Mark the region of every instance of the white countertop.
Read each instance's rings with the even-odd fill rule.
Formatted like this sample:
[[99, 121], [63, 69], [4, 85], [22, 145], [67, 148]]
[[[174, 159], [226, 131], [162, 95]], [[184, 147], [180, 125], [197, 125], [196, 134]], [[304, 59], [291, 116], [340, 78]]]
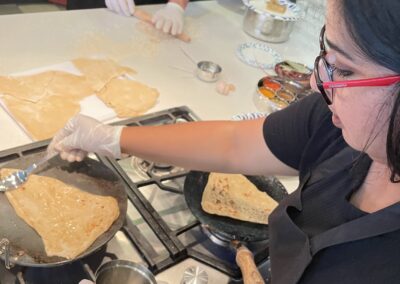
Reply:
[[[136, 79], [158, 89], [160, 93], [159, 103], [150, 112], [185, 105], [189, 107], [202, 119], [229, 119], [235, 114], [257, 111], [251, 99], [257, 82], [265, 73], [260, 69], [246, 65], [238, 59], [235, 53], [239, 44], [247, 42], [261, 42], [245, 34], [242, 29], [242, 19], [245, 10], [240, 0], [222, 0], [217, 1], [191, 2], [187, 9], [185, 30], [192, 38], [192, 42], [187, 44], [168, 36], [159, 35], [147, 25], [132, 17], [119, 16], [105, 9], [82, 10], [10, 15], [0, 16], [0, 75], [8, 75], [62, 63], [78, 57], [98, 56], [111, 58], [138, 71]], [[305, 63], [311, 66], [318, 51], [318, 42], [312, 43], [297, 25], [288, 42], [280, 44], [266, 43], [285, 58]], [[182, 51], [181, 47], [197, 61], [208, 60], [216, 62], [223, 67], [222, 77], [235, 85], [237, 90], [226, 97], [215, 92], [215, 83], [206, 83], [197, 79], [189, 73], [178, 69], [194, 70], [195, 66]], [[0, 141], [0, 151], [31, 142], [21, 129], [15, 127], [15, 122], [0, 108], [0, 123], [3, 137]], [[153, 13], [159, 5], [140, 7]]]

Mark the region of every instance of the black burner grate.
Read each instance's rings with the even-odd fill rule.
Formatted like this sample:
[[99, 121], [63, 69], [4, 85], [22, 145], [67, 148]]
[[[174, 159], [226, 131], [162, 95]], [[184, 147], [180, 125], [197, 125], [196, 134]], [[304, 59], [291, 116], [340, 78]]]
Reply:
[[[125, 183], [129, 202], [137, 211], [148, 227], [152, 230], [159, 240], [167, 254], [165, 257], [156, 251], [138, 227], [128, 218], [119, 232], [124, 235], [141, 257], [145, 265], [155, 274], [160, 272], [180, 262], [184, 259], [190, 257], [206, 264], [228, 275], [235, 281], [241, 281], [241, 273], [235, 262], [235, 252], [228, 247], [220, 246], [212, 242], [202, 230], [200, 224], [194, 218], [185, 225], [177, 228], [172, 228], [163, 218], [160, 213], [144, 195], [142, 191], [151, 186], [163, 191], [182, 196], [184, 179], [188, 172], [184, 169], [173, 167], [169, 165], [157, 164], [141, 160], [132, 160], [131, 163], [135, 165], [141, 164], [143, 168], [137, 169], [137, 179], [132, 179], [116, 160], [97, 157], [97, 159], [113, 170]], [[107, 245], [98, 251], [87, 257], [60, 267], [46, 268], [15, 267], [7, 271], [4, 266], [0, 266], [0, 283], [4, 284], [13, 283], [48, 284], [52, 283], [78, 283], [81, 278], [93, 279], [93, 272], [105, 261], [118, 258]], [[122, 121], [116, 124], [121, 125], [137, 126], [171, 124], [199, 120], [197, 116], [187, 107], [178, 107]], [[0, 165], [27, 155], [34, 155], [44, 151], [50, 141], [46, 140], [0, 152]], [[268, 257], [268, 241], [252, 245], [248, 248], [253, 251], [257, 265], [265, 262]]]

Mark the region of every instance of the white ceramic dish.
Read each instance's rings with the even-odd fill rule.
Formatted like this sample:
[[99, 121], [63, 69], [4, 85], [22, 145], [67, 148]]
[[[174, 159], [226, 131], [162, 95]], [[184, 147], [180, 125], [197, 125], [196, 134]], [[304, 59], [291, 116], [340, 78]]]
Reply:
[[238, 46], [236, 53], [240, 60], [249, 65], [264, 70], [269, 69], [273, 69], [275, 65], [283, 59], [280, 54], [266, 44], [254, 42], [248, 42]]

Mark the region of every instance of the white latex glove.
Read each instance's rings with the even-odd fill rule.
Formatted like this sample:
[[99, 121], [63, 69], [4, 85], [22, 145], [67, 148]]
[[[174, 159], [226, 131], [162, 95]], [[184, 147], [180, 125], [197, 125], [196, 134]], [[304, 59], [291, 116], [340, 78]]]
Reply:
[[184, 9], [179, 5], [173, 2], [169, 2], [161, 9], [156, 12], [153, 16], [152, 21], [156, 28], [163, 31], [165, 33], [169, 33], [173, 35], [181, 34], [183, 30], [184, 18]]
[[128, 16], [132, 16], [134, 13], [135, 8], [135, 4], [134, 0], [105, 0], [106, 7], [110, 10], [118, 14]]
[[88, 152], [94, 152], [108, 157], [119, 158], [121, 157], [120, 143], [120, 138], [123, 126], [112, 126], [104, 124], [90, 117], [79, 114], [69, 120], [65, 126], [56, 134], [48, 147], [47, 152], [48, 155], [59, 152], [62, 159], [67, 160], [70, 162], [77, 161], [81, 161], [86, 156]]
[[79, 284], [93, 284], [95, 283], [91, 281], [86, 279], [84, 279], [80, 281]]

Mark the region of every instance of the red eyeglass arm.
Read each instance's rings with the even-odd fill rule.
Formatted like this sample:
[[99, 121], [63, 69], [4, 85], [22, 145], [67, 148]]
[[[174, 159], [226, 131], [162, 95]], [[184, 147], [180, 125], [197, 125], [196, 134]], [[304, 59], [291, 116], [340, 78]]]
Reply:
[[395, 75], [397, 76], [392, 76], [386, 77], [376, 78], [357, 80], [341, 81], [323, 82], [323, 87], [327, 89], [334, 88], [354, 87], [371, 86], [388, 86], [398, 82], [400, 82], [400, 75]]

